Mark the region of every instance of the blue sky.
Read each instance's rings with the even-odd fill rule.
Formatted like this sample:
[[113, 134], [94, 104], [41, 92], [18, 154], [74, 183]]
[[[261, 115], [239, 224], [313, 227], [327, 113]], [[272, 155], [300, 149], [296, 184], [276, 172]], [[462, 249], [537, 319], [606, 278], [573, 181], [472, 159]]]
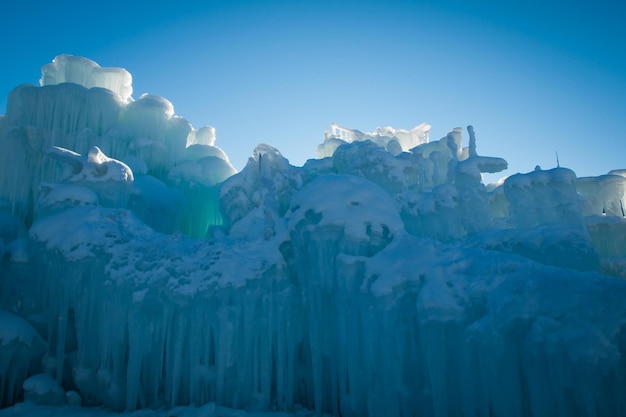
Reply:
[[324, 128], [332, 122], [367, 132], [381, 125], [408, 129], [424, 121], [432, 125], [431, 139], [439, 139], [455, 126], [475, 125], [479, 154], [503, 157], [509, 161], [509, 173], [530, 171], [538, 164], [547, 169], [556, 166], [555, 151], [562, 165], [571, 168], [580, 176], [599, 175], [616, 168], [626, 168], [624, 123], [626, 115], [626, 3], [600, 0], [595, 2], [519, 1], [504, 2], [470, 1], [421, 2], [417, 1], [182, 1], [163, 3], [112, 0], [101, 5], [74, 0], [55, 2], [21, 2], [0, 6], [0, 36], [3, 40], [3, 63], [0, 70], [0, 114], [5, 112], [7, 95], [15, 85], [38, 82], [40, 67], [61, 53], [85, 56], [104, 66], [121, 66], [133, 73], [134, 98], [145, 92], [165, 97], [173, 103], [176, 111], [196, 127], [215, 126], [218, 146], [226, 151], [236, 169], [242, 169], [257, 143], [269, 143], [277, 148], [296, 166], [315, 156], [315, 148], [322, 140]]

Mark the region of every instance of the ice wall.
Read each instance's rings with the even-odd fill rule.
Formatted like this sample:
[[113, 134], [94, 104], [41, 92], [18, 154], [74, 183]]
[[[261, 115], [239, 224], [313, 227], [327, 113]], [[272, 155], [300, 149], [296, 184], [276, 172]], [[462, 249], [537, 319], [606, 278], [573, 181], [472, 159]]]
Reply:
[[[213, 128], [193, 130], [165, 98], [148, 95], [126, 102], [111, 90], [64, 83], [39, 87], [21, 86], [12, 92], [6, 117], [0, 120], [0, 360], [0, 402], [9, 406], [25, 397], [37, 402], [102, 406], [118, 411], [209, 404], [259, 411], [307, 409], [334, 416], [617, 416], [626, 410], [626, 282], [626, 223], [620, 209], [626, 186], [621, 169], [600, 177], [583, 179], [563, 167], [514, 175], [487, 189], [481, 174], [506, 169], [506, 160], [479, 155], [475, 131], [469, 126], [467, 146], [459, 127], [437, 141], [424, 140], [425, 124], [417, 145], [411, 132], [385, 128], [368, 138], [354, 129], [326, 141], [333, 154], [296, 168], [270, 144], [259, 144], [242, 172], [236, 174], [223, 151], [216, 147]], [[90, 67], [80, 60], [60, 71], [76, 80]]]
[[209, 155], [192, 161], [186, 161], [173, 168], [168, 175], [168, 183], [182, 192], [184, 201], [182, 207], [178, 210], [182, 219], [179, 230], [189, 236], [198, 237], [207, 237], [210, 227], [222, 224], [222, 217], [219, 207], [219, 190], [218, 185], [237, 172], [228, 161], [216, 156]]
[[141, 159], [147, 164], [149, 173], [160, 179], [166, 178], [168, 170], [182, 161], [184, 154], [188, 136], [192, 131], [192, 127], [184, 118], [175, 115], [173, 105], [166, 99], [158, 96], [143, 94], [139, 99], [127, 105], [121, 115], [121, 127], [126, 130], [121, 134], [127, 139], [127, 153]]
[[[74, 334], [76, 354], [66, 357], [68, 342], [52, 346], [56, 356], [71, 364], [72, 374], [57, 374], [58, 378], [78, 387], [87, 403], [102, 403], [117, 409], [214, 401], [231, 407], [290, 408], [298, 404], [336, 415], [508, 415], [569, 415], [575, 410], [598, 410], [598, 416], [620, 410], [624, 386], [620, 353], [624, 311], [625, 282], [592, 273], [575, 272], [576, 265], [541, 266], [551, 259], [534, 259], [530, 250], [508, 245], [512, 236], [491, 234], [466, 245], [447, 245], [407, 234], [391, 185], [387, 190], [362, 176], [332, 174], [333, 166], [318, 165], [307, 172], [292, 166], [271, 146], [257, 147], [245, 170], [222, 184], [223, 210], [228, 214], [228, 238], [205, 241], [156, 234], [122, 211], [81, 207], [37, 222], [30, 231], [35, 249], [46, 256], [40, 273], [51, 278], [44, 299], [66, 301], [50, 304], [55, 317], [68, 317], [48, 324], [51, 334]], [[545, 237], [564, 236], [559, 229], [537, 229], [533, 235], [518, 235], [518, 242], [540, 254], [550, 247]], [[556, 258], [579, 258], [590, 247], [572, 248]], [[545, 174], [544, 183], [560, 184], [559, 171]], [[101, 225], [63, 233], [73, 223]], [[555, 242], [576, 242], [581, 236], [570, 236]], [[57, 271], [69, 262], [73, 265], [69, 274]], [[467, 186], [464, 168], [458, 175]], [[101, 362], [102, 354], [116, 360]], [[597, 352], [604, 352], [599, 366]], [[579, 377], [572, 385], [572, 372]]]
[[595, 215], [624, 216], [626, 212], [626, 207], [624, 206], [626, 199], [626, 177], [615, 173], [611, 173], [597, 177], [585, 177], [576, 179], [576, 189], [582, 200], [582, 206], [583, 214], [587, 216]]
[[549, 222], [558, 222], [578, 224], [583, 224], [583, 215], [578, 194], [576, 190], [576, 176], [574, 172], [565, 168], [556, 168], [546, 171], [539, 169], [527, 174], [516, 174], [508, 178], [504, 184], [504, 191], [509, 203], [509, 210], [511, 219], [517, 227], [530, 227]]
[[[119, 409], [216, 401], [227, 406], [289, 409], [297, 404], [335, 415], [499, 415], [570, 415], [577, 410], [598, 410], [581, 415], [610, 415], [623, 408], [625, 385], [622, 361], [626, 282], [594, 273], [544, 266], [522, 256], [467, 246], [449, 245], [407, 234], [393, 199], [380, 187], [357, 176], [325, 175], [313, 179], [293, 194], [289, 208], [275, 226], [276, 235], [235, 239], [199, 240], [156, 234], [124, 210], [81, 207], [39, 220], [31, 229], [32, 248], [38, 255], [39, 275], [49, 277], [42, 287], [51, 313], [48, 332], [60, 338], [50, 347], [58, 361], [73, 371], [55, 375], [68, 386], [77, 386], [87, 404], [100, 404]], [[250, 214], [239, 220], [248, 224]]]

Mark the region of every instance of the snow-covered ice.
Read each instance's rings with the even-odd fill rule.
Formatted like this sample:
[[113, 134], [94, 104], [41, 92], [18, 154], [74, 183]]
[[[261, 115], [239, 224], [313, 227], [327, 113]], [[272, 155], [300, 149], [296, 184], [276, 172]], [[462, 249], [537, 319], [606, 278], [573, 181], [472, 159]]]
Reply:
[[467, 146], [463, 142], [464, 129], [454, 128], [444, 138], [433, 140], [426, 122], [410, 130], [385, 127], [368, 134], [333, 123], [318, 148], [318, 157], [297, 168], [270, 144], [259, 144], [239, 174], [218, 146], [214, 127], [193, 128], [165, 98], [145, 94], [133, 100], [130, 74], [120, 68], [104, 68], [85, 58], [61, 55], [42, 69], [41, 86], [18, 86], [9, 96], [7, 114], [0, 118], [0, 403], [0, 416], [142, 416], [146, 417], [267, 416], [626, 416], [626, 170], [615, 167], [602, 176], [581, 178], [564, 166], [516, 174], [486, 186], [481, 175], [506, 170], [505, 159], [478, 154], [476, 133], [469, 125]]

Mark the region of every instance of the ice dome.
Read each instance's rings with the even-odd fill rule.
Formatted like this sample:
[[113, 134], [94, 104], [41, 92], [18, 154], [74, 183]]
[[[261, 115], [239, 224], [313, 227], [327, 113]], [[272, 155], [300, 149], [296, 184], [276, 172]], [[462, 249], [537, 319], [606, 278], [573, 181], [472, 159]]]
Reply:
[[129, 74], [123, 69], [105, 68], [85, 58], [61, 55], [42, 69], [42, 86], [21, 86], [10, 92], [6, 116], [0, 119], [0, 403], [0, 416], [77, 415], [142, 415], [151, 416], [261, 415], [398, 416], [620, 416], [626, 409], [626, 182], [623, 168], [598, 177], [578, 178], [573, 170], [561, 167], [516, 174], [487, 187], [481, 175], [506, 169], [505, 159], [478, 154], [475, 130], [455, 127], [441, 139], [430, 138], [430, 125], [422, 123], [411, 129], [380, 128], [369, 134], [333, 123], [318, 148], [319, 158], [296, 167], [272, 145], [261, 143], [253, 150], [243, 171], [236, 172], [223, 150], [217, 147], [214, 127], [194, 128], [166, 98], [148, 94], [132, 99]]

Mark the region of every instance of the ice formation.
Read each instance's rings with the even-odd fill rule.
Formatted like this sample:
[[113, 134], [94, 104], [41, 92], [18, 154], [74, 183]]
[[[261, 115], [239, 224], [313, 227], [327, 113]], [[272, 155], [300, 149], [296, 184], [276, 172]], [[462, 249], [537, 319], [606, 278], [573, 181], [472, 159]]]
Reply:
[[[106, 158], [138, 168], [130, 198], [136, 214], [158, 230], [169, 232], [179, 229], [192, 236], [205, 236], [209, 226], [220, 223], [220, 216], [215, 213], [218, 206], [216, 185], [235, 172], [223, 151], [215, 146], [214, 128], [206, 127], [196, 130], [183, 118], [174, 114], [173, 105], [164, 98], [147, 94], [134, 101], [131, 96], [130, 74], [123, 69], [103, 68], [84, 58], [61, 54], [42, 69], [41, 87], [27, 85], [19, 86], [11, 92], [2, 126], [2, 142], [0, 146], [0, 165], [13, 173], [0, 177], [0, 196], [8, 201], [12, 212], [29, 226], [35, 218], [34, 204], [40, 197], [39, 187], [42, 182], [56, 182], [66, 167], [52, 158], [60, 152], [50, 154], [51, 147], [62, 148], [81, 155], [89, 155], [96, 146]], [[194, 169], [202, 176], [203, 166], [220, 166], [212, 172], [212, 185], [188, 175], [170, 177], [172, 168], [179, 166], [186, 161], [195, 161]], [[204, 194], [209, 188], [213, 197], [197, 197], [195, 193]], [[183, 196], [178, 189], [184, 183], [188, 189]], [[155, 217], [146, 206], [152, 206], [159, 215]], [[218, 157], [222, 161], [212, 162], [203, 158]], [[203, 212], [212, 213], [203, 219], [198, 219]], [[188, 142], [196, 146], [187, 148]], [[163, 201], [162, 195], [169, 197]]]
[[86, 58], [64, 54], [54, 58], [52, 62], [42, 67], [42, 76], [40, 80], [40, 85], [44, 86], [65, 83], [73, 83], [81, 85], [87, 88], [99, 87], [107, 89], [117, 94], [125, 103], [131, 99], [132, 91], [132, 77], [130, 73], [122, 68], [101, 67], [93, 61]]
[[324, 136], [324, 142], [318, 146], [317, 151], [318, 158], [322, 158], [332, 156], [334, 152], [341, 144], [350, 143], [357, 141], [371, 141], [385, 147], [393, 156], [397, 155], [403, 151], [407, 151], [421, 144], [428, 143], [429, 137], [430, 125], [423, 123], [409, 130], [403, 129], [395, 129], [391, 127], [379, 127], [374, 132], [368, 133], [364, 133], [358, 130], [345, 128], [333, 122], [330, 127], [326, 129]]
[[426, 123], [409, 131], [385, 128], [368, 135], [334, 125], [318, 149], [322, 156], [296, 168], [268, 143], [255, 147], [244, 170], [236, 174], [223, 151], [215, 146], [214, 128], [193, 129], [166, 99], [154, 96], [124, 97], [113, 80], [124, 71], [100, 72], [96, 64], [82, 58], [62, 56], [43, 68], [42, 87], [20, 86], [10, 94], [7, 115], [0, 120], [0, 403], [21, 416], [38, 406], [101, 406], [113, 410], [166, 409], [179, 416], [176, 406], [197, 406], [198, 415], [213, 415], [224, 407], [257, 411], [295, 411], [305, 409], [336, 416], [617, 416], [626, 414], [626, 221], [624, 210], [626, 170], [614, 170], [600, 177], [578, 178], [572, 170], [560, 167], [514, 175], [489, 188], [482, 183], [482, 173], [505, 170], [505, 159], [478, 155], [474, 130], [468, 126], [469, 145], [463, 146], [463, 129], [455, 128], [443, 139], [431, 141]]

